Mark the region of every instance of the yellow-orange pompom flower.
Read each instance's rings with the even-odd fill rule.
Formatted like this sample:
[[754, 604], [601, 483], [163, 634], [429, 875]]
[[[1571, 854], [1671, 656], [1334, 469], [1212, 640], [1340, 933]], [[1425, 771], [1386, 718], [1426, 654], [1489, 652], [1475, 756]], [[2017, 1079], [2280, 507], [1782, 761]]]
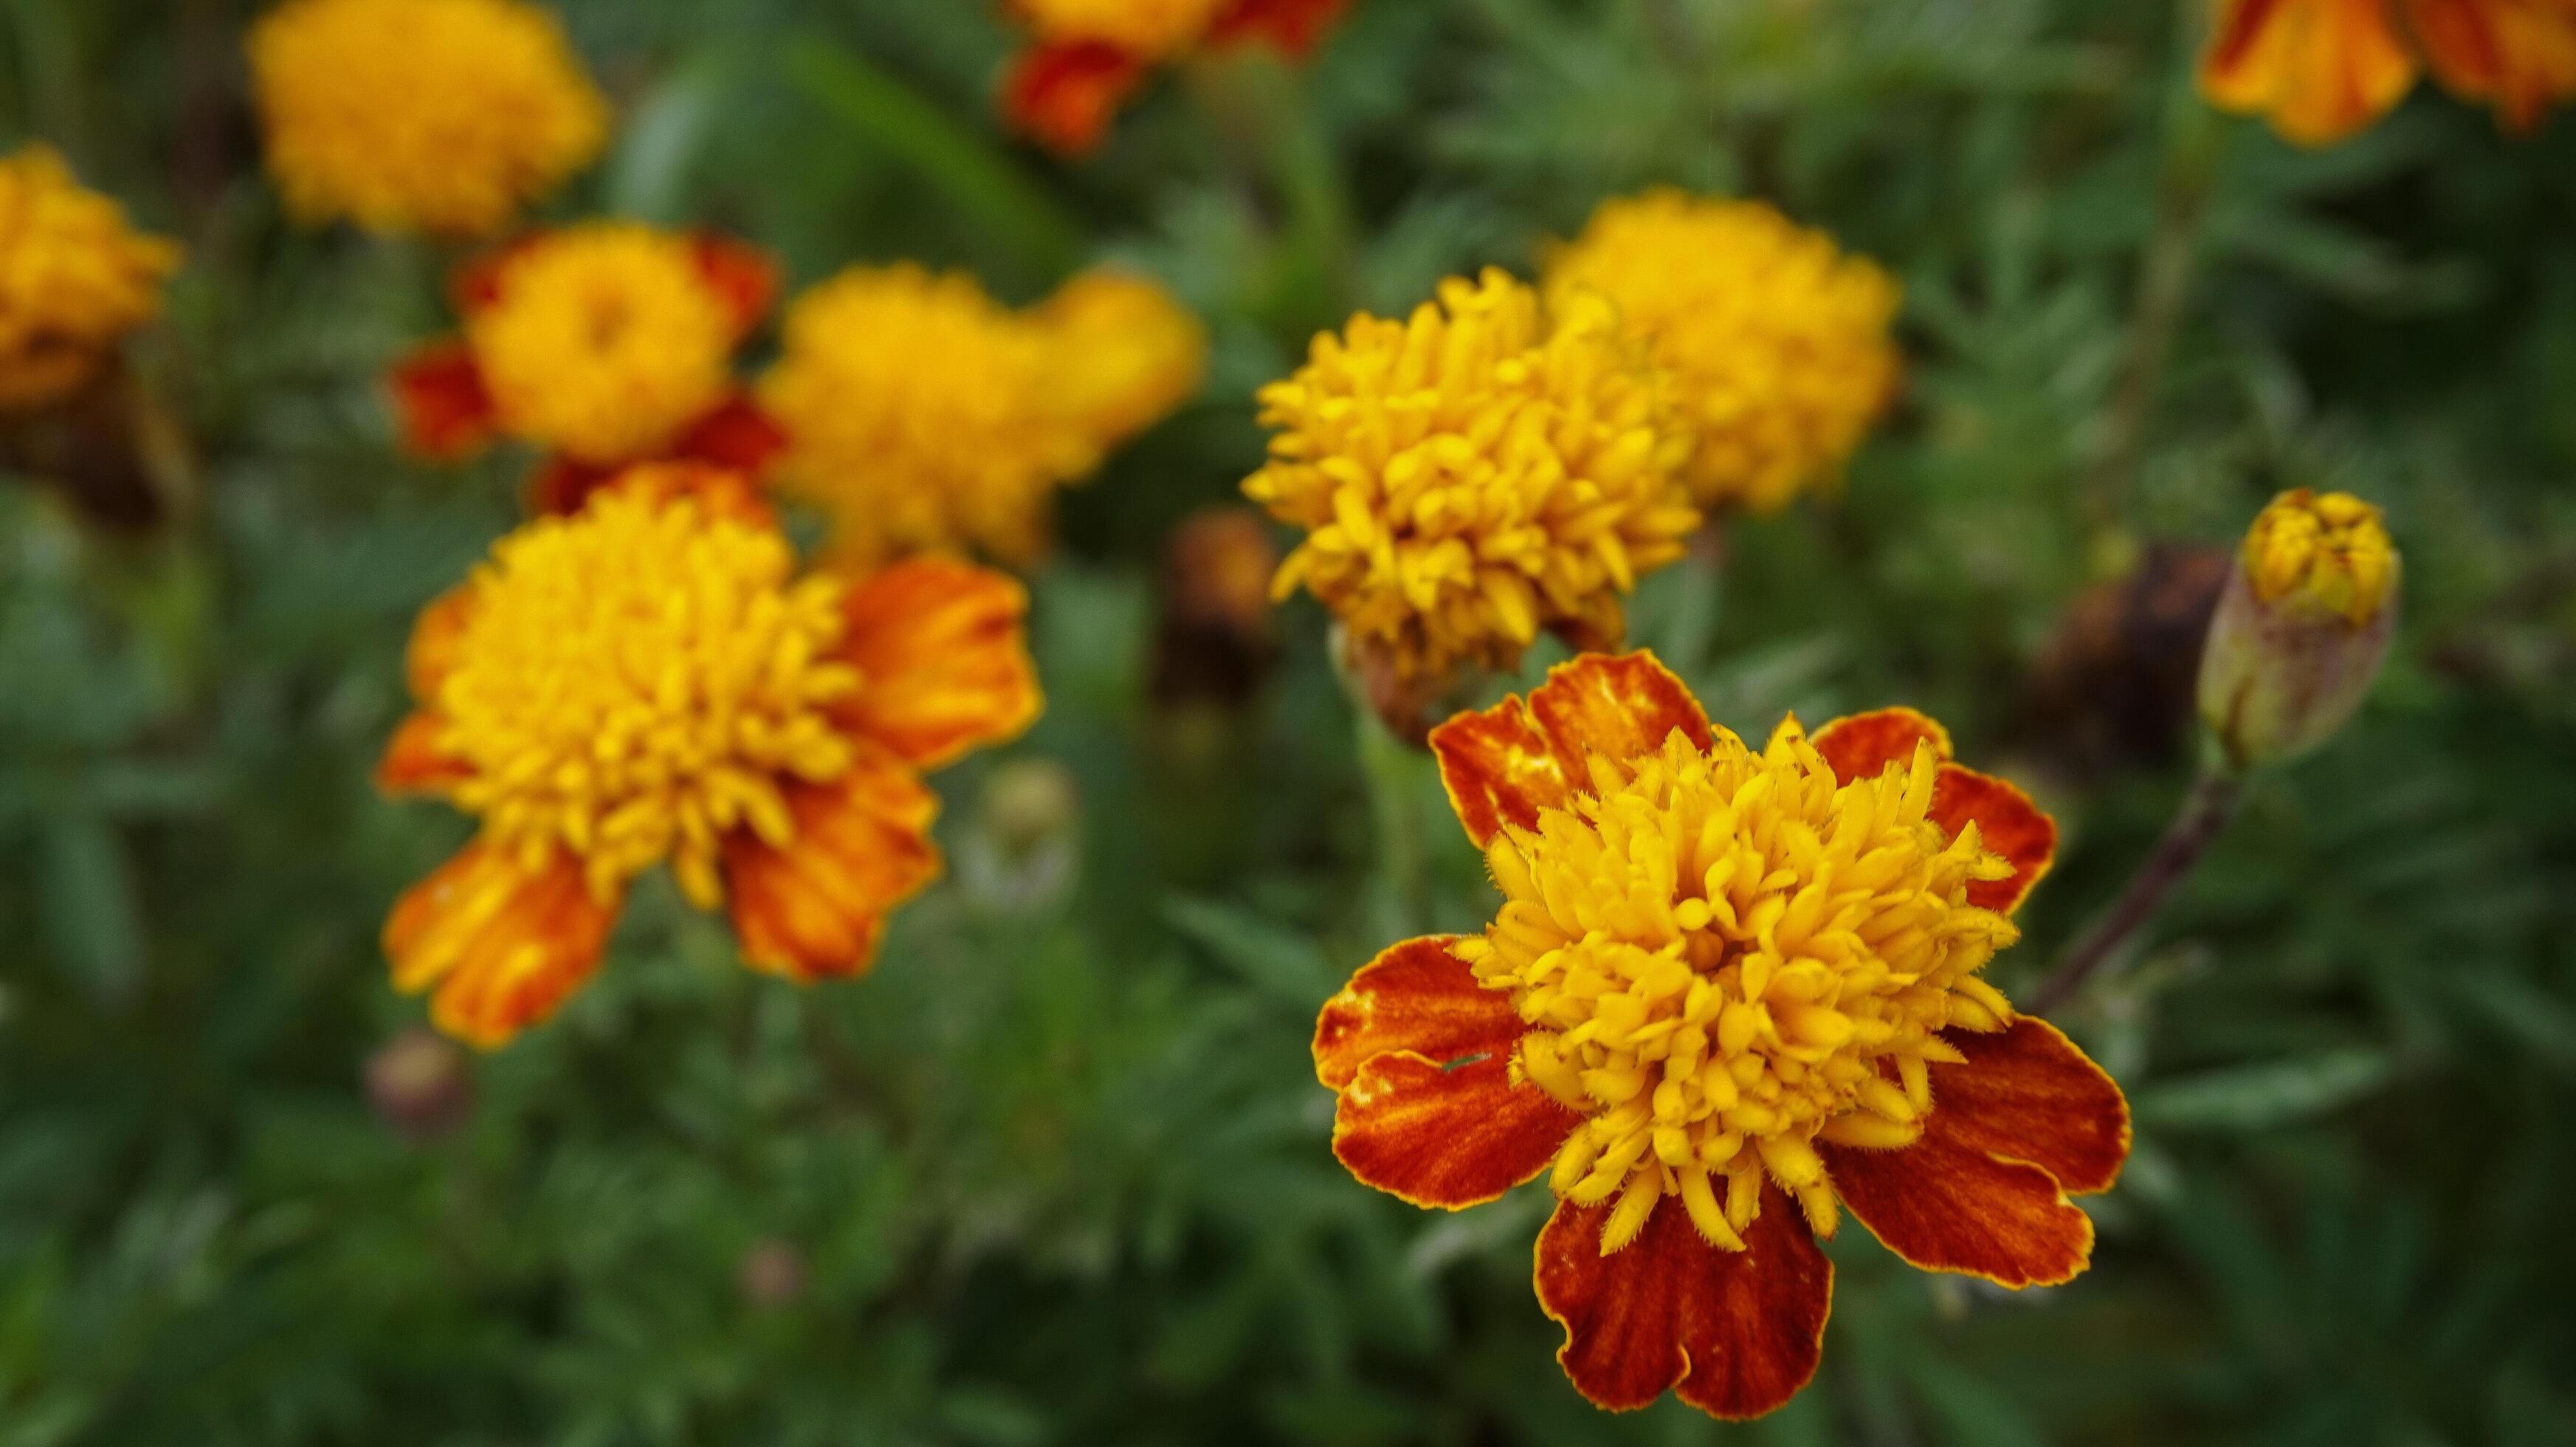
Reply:
[[46, 407], [74, 393], [94, 376], [122, 336], [158, 316], [162, 283], [178, 264], [179, 250], [174, 243], [133, 232], [117, 202], [81, 186], [51, 147], [30, 144], [0, 161], [0, 409], [20, 410]]
[[516, 0], [287, 0], [261, 19], [250, 36], [249, 56], [270, 170], [292, 212], [310, 223], [344, 218], [373, 231], [469, 236], [491, 234], [597, 154], [607, 135], [607, 109], [551, 13]]
[[1361, 1180], [1419, 1205], [1462, 1209], [1544, 1174], [1560, 1202], [1536, 1244], [1535, 1290], [1567, 1337], [1558, 1357], [1577, 1388], [1601, 1407], [1642, 1408], [1668, 1390], [1720, 1417], [1753, 1417], [1783, 1404], [1815, 1371], [1833, 1269], [1817, 1245], [1847, 1210], [1907, 1262], [2017, 1287], [2070, 1280], [2088, 1264], [2093, 1227], [2067, 1196], [2109, 1189], [2129, 1149], [2127, 1107], [2116, 1085], [2060, 1033], [2016, 1012], [1980, 971], [2018, 936], [2009, 916], [2052, 861], [2055, 825], [2013, 786], [1954, 764], [1941, 727], [1906, 709], [1857, 716], [1808, 736], [1790, 719], [1758, 751], [1708, 722], [1694, 698], [1649, 655], [1578, 657], [1527, 698], [1453, 719], [1431, 735], [1450, 798], [1505, 900], [1481, 935], [1416, 939], [1385, 952], [1323, 1008], [1313, 1047], [1319, 1078], [1338, 1093], [1334, 1151]]
[[1405, 322], [1364, 315], [1315, 339], [1305, 367], [1260, 392], [1261, 420], [1275, 430], [1269, 464], [1243, 484], [1246, 495], [1309, 534], [1283, 564], [1273, 586], [1280, 599], [1304, 586], [1338, 618], [1355, 648], [1433, 690], [1463, 664], [1510, 669], [1543, 628], [1594, 646], [1611, 646], [1624, 634], [1624, 595], [1637, 577], [1678, 557], [1699, 519], [1675, 473], [1690, 444], [1668, 406], [1665, 382], [1598, 296], [1575, 296], [1561, 312], [1544, 308], [1535, 290], [1491, 269], [1479, 280], [1451, 279]]
[[1768, 205], [1659, 190], [1603, 204], [1577, 240], [1554, 251], [1544, 281], [1551, 306], [1564, 308], [1586, 290], [1607, 297], [1673, 380], [1675, 406], [1694, 434], [1694, 453], [1685, 475], [1704, 506], [1772, 512], [1811, 486], [1832, 480], [1894, 394], [1902, 364], [1890, 334], [1901, 296], [1893, 280], [1873, 262], [1843, 254], [1828, 235], [1798, 227]]
[[2550, 107], [2576, 94], [2576, 0], [2224, 0], [2201, 66], [2201, 87], [2211, 102], [2229, 111], [2265, 115], [2284, 138], [2310, 146], [2332, 144], [2370, 125], [2404, 99], [2427, 67], [2455, 95], [2493, 105], [2503, 121], [2516, 131], [2534, 128]]
[[869, 561], [916, 551], [974, 551], [1017, 565], [1035, 560], [1048, 543], [1053, 493], [1097, 469], [1105, 450], [1194, 392], [1203, 349], [1195, 324], [1157, 289], [1135, 278], [1080, 277], [1046, 307], [1027, 314], [1004, 307], [969, 276], [901, 265], [851, 268], [800, 296], [787, 312], [781, 358], [760, 384], [761, 399], [786, 433], [780, 485], [826, 510], [834, 525], [836, 556]]
[[478, 839], [398, 903], [385, 935], [398, 986], [436, 992], [433, 1018], [452, 1034], [490, 1048], [549, 1015], [593, 973], [629, 882], [663, 862], [701, 908], [729, 907], [747, 964], [801, 981], [857, 974], [869, 964], [887, 912], [937, 876], [940, 858], [926, 834], [937, 805], [918, 773], [1023, 729], [1040, 704], [1021, 636], [1025, 597], [1013, 580], [950, 561], [918, 561], [863, 578], [802, 572], [774, 521], [737, 476], [668, 463], [632, 471], [569, 516], [540, 518], [501, 541], [475, 577], [424, 612], [411, 652], [416, 711], [397, 734], [379, 774], [389, 789], [433, 793], [480, 819]]

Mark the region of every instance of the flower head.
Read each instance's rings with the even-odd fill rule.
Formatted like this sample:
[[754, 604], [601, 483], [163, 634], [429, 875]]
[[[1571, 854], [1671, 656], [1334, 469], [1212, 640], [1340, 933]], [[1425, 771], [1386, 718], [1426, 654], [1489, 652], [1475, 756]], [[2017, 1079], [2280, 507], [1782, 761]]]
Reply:
[[398, 734], [379, 775], [389, 787], [434, 793], [481, 820], [479, 838], [398, 905], [386, 937], [400, 986], [437, 989], [440, 1026], [488, 1047], [549, 1014], [594, 968], [628, 883], [666, 862], [686, 894], [704, 909], [728, 905], [749, 963], [803, 980], [864, 969], [886, 911], [935, 877], [939, 861], [925, 834], [936, 804], [916, 776], [971, 746], [1012, 736], [1036, 714], [1038, 694], [1018, 635], [1023, 595], [1009, 580], [951, 563], [920, 563], [860, 580], [800, 572], [786, 540], [740, 478], [684, 464], [632, 472], [570, 516], [539, 518], [501, 541], [483, 569], [425, 613], [412, 650], [412, 684], [420, 707]]
[[2297, 489], [2283, 494], [2264, 510], [2250, 529], [2203, 649], [2199, 699], [2204, 720], [2232, 762], [2239, 765], [2288, 759], [2324, 743], [2351, 717], [2377, 676], [2393, 634], [2402, 563], [2378, 509], [2348, 494]]
[[439, 461], [468, 456], [502, 434], [544, 449], [554, 458], [535, 486], [543, 511], [569, 511], [598, 484], [634, 462], [677, 457], [757, 474], [781, 445], [774, 429], [735, 386], [730, 355], [766, 312], [776, 287], [775, 267], [756, 251], [714, 237], [674, 235], [627, 222], [593, 222], [529, 236], [464, 269], [456, 283], [463, 335], [426, 344], [396, 366], [391, 383], [409, 450]]
[[1088, 152], [1101, 141], [1115, 115], [1154, 70], [1198, 50], [1250, 43], [1267, 44], [1291, 56], [1307, 55], [1333, 23], [1348, 0], [1013, 0], [1012, 9], [1034, 41], [1014, 64], [1004, 83], [1004, 108], [1015, 126], [1061, 153]]
[[1543, 627], [1607, 645], [1624, 632], [1623, 595], [1639, 576], [1678, 557], [1698, 518], [1674, 472], [1689, 443], [1668, 410], [1664, 380], [1619, 328], [1606, 302], [1584, 294], [1552, 314], [1532, 289], [1495, 270], [1474, 282], [1454, 278], [1403, 323], [1365, 315], [1315, 340], [1306, 366], [1260, 393], [1263, 423], [1275, 429], [1269, 464], [1244, 483], [1245, 494], [1309, 534], [1278, 571], [1274, 597], [1306, 587], [1339, 619], [1354, 647], [1381, 658], [1398, 678], [1437, 683], [1465, 664], [1510, 669]]
[[1772, 512], [1807, 487], [1832, 479], [1893, 394], [1902, 365], [1889, 334], [1900, 293], [1886, 273], [1866, 259], [1846, 256], [1822, 233], [1801, 229], [1764, 203], [1697, 198], [1670, 189], [1604, 203], [1580, 237], [1551, 256], [1544, 283], [1550, 303], [1562, 310], [1585, 290], [1607, 297], [1673, 379], [1675, 407], [1695, 435], [1695, 453], [1685, 475], [1702, 505]]
[[1040, 310], [1024, 314], [1001, 305], [969, 276], [906, 265], [852, 268], [798, 297], [786, 319], [782, 358], [761, 383], [761, 397], [790, 438], [781, 466], [781, 485], [830, 513], [839, 555], [870, 560], [922, 550], [975, 550], [1017, 565], [1032, 560], [1046, 548], [1053, 494], [1096, 469], [1106, 449], [1195, 390], [1200, 348], [1195, 324], [1149, 284], [1121, 277], [1080, 277]]
[[2518, 131], [2533, 128], [2552, 105], [2576, 93], [2576, 5], [2566, 0], [2224, 0], [2201, 66], [2201, 89], [2214, 104], [2234, 112], [2266, 115], [2282, 136], [2308, 146], [2332, 144], [2372, 124], [2407, 96], [2426, 67], [2456, 95], [2494, 105], [2502, 121]]
[[288, 0], [260, 20], [249, 40], [250, 63], [265, 130], [269, 167], [293, 212], [311, 223], [344, 218], [373, 231], [473, 236], [491, 233], [596, 155], [607, 135], [607, 110], [552, 14], [519, 0]]
[[1721, 1417], [1755, 1416], [1785, 1402], [1815, 1370], [1832, 1269], [1815, 1245], [1848, 1211], [1909, 1263], [2019, 1286], [2068, 1281], [2088, 1263], [2093, 1231], [2066, 1195], [2108, 1189], [2126, 1155], [2129, 1123], [2119, 1089], [2061, 1034], [2016, 1012], [1980, 972], [2017, 935], [2008, 915], [2050, 865], [2056, 828], [2017, 788], [1954, 764], [1940, 726], [1905, 709], [1848, 718], [1809, 736], [1790, 720], [1759, 751], [1707, 721], [1680, 682], [1643, 654], [1575, 659], [1528, 698], [1451, 720], [1431, 735], [1451, 798], [1505, 899], [1482, 935], [1414, 940], [1382, 954], [1321, 1012], [1314, 1046], [1319, 1077], [1338, 1092], [1335, 1153], [1362, 1180], [1421, 1205], [1461, 1209], [1544, 1173], [1561, 1203], [1538, 1243], [1535, 1283], [1543, 1306], [1567, 1331], [1560, 1359], [1576, 1386], [1602, 1407], [1639, 1408], [1668, 1390]]
[[54, 150], [38, 143], [0, 159], [0, 409], [33, 409], [59, 402], [91, 380], [122, 335], [152, 320], [159, 312], [161, 283], [179, 264], [176, 244], [132, 231], [116, 201], [81, 186]]

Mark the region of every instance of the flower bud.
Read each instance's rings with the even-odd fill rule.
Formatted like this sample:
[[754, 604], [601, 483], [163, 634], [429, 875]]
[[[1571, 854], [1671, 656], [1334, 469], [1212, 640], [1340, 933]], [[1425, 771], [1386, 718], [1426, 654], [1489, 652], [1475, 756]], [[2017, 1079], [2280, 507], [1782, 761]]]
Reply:
[[2343, 726], [2374, 682], [2387, 653], [2397, 607], [2402, 562], [2376, 508], [2348, 494], [2295, 489], [2280, 496], [2255, 520], [2213, 620], [2202, 660], [2199, 692], [2202, 717], [2232, 765], [2242, 767], [2291, 759], [2322, 744]]
[[365, 1066], [365, 1088], [380, 1120], [406, 1140], [417, 1145], [445, 1136], [461, 1126], [472, 1112], [474, 1094], [471, 1070], [464, 1050], [443, 1036], [423, 1028], [407, 1029], [377, 1049]]

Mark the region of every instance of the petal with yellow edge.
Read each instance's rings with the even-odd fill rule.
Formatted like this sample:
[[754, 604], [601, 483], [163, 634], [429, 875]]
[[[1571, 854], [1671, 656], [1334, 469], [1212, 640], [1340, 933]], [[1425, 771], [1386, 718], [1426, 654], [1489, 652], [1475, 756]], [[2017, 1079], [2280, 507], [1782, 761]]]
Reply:
[[1588, 756], [1624, 761], [1655, 751], [1676, 728], [1703, 749], [1712, 739], [1707, 719], [1689, 690], [1648, 651], [1614, 657], [1589, 653], [1551, 669], [1548, 680], [1524, 701], [1516, 695], [1487, 710], [1461, 714], [1431, 732], [1430, 741], [1452, 804], [1472, 840], [1482, 849], [1506, 823], [1534, 828], [1540, 809], [1561, 806], [1570, 793], [1589, 790]]
[[397, 988], [411, 994], [436, 987], [431, 1016], [440, 1029], [483, 1049], [498, 1048], [526, 1027], [547, 1019], [595, 973], [621, 901], [592, 894], [576, 859], [558, 852], [547, 865], [532, 870], [503, 852], [478, 843], [466, 847], [399, 900], [385, 928], [384, 943]]
[[1336, 1090], [1347, 1087], [1370, 1058], [1388, 1051], [1409, 1051], [1443, 1064], [1472, 1055], [1507, 1055], [1527, 1027], [1511, 1007], [1508, 996], [1478, 986], [1469, 966], [1451, 952], [1452, 937], [1420, 938], [1391, 947], [1366, 966], [1319, 1013], [1312, 1053], [1320, 1082]]
[[921, 768], [938, 767], [974, 747], [1015, 737], [1037, 718], [1043, 701], [1024, 639], [1026, 590], [1008, 575], [945, 558], [927, 557], [895, 564], [853, 585], [846, 596], [842, 658], [861, 671], [860, 687], [835, 713], [845, 725]]
[[1973, 821], [1984, 849], [2009, 861], [2015, 872], [2001, 880], [1979, 880], [1968, 885], [1966, 900], [1972, 906], [2009, 915], [2053, 866], [2058, 840], [2057, 824], [2024, 791], [2007, 781], [1949, 763], [1940, 772], [1928, 816], [1953, 838]]
[[2131, 1126], [2128, 1105], [2117, 1083], [2066, 1036], [2045, 1022], [2025, 1015], [2004, 1031], [1988, 1034], [1954, 1030], [1943, 1036], [1967, 1058], [1966, 1064], [1936, 1064], [1930, 1067], [1936, 1117], [1949, 1117], [1949, 1133], [1963, 1145], [2041, 1166], [2071, 1195], [2098, 1194], [2114, 1185], [2130, 1150]]
[[899, 761], [879, 750], [866, 750], [847, 774], [827, 785], [793, 787], [786, 796], [793, 837], [778, 846], [746, 827], [728, 834], [723, 846], [723, 866], [730, 911], [746, 964], [802, 982], [857, 976], [871, 964], [889, 911], [939, 877], [943, 862], [927, 832], [937, 813], [938, 799]]
[[404, 450], [427, 461], [452, 462], [473, 456], [492, 441], [497, 418], [494, 403], [471, 349], [461, 339], [451, 338], [424, 345], [395, 364], [388, 381]]
[[2419, 76], [2415, 56], [2394, 26], [2387, 0], [2225, 0], [2200, 68], [2201, 90], [2214, 104], [2233, 112], [2266, 114], [2282, 136], [2305, 145], [2328, 145], [2369, 125], [2401, 101]]
[[472, 764], [445, 751], [439, 744], [447, 723], [436, 714], [425, 709], [414, 711], [399, 725], [376, 769], [375, 780], [380, 790], [395, 795], [432, 792], [472, 776]]
[[1947, 761], [1954, 757], [1951, 738], [1943, 725], [1914, 709], [1897, 707], [1851, 716], [1828, 723], [1812, 737], [1811, 743], [1843, 783], [1878, 777], [1889, 766], [1910, 766], [1918, 743], [1930, 742], [1938, 759]]
[[2406, 0], [2409, 24], [2432, 72], [2456, 95], [2492, 103], [2510, 128], [2525, 132], [2540, 123], [2550, 106], [2576, 92], [2576, 7], [2559, 0]]
[[1567, 1333], [1557, 1357], [1576, 1389], [1596, 1405], [1616, 1412], [1646, 1407], [1671, 1388], [1690, 1404], [1723, 1419], [1752, 1419], [1782, 1406], [1814, 1376], [1830, 1311], [1833, 1271], [1794, 1204], [1766, 1185], [1760, 1214], [1743, 1233], [1745, 1250], [1725, 1251], [1702, 1239], [1676, 1201], [1659, 1202], [1635, 1241], [1612, 1255], [1601, 1255], [1602, 1228], [1613, 1206], [1584, 1207], [1562, 1201], [1536, 1241], [1534, 1281], [1542, 1307]]
[[1536, 1086], [1511, 1082], [1508, 1055], [1499, 1053], [1451, 1068], [1412, 1052], [1381, 1052], [1368, 1059], [1339, 1095], [1332, 1146], [1337, 1157], [1361, 1181], [1418, 1206], [1454, 1210], [1490, 1201], [1545, 1171], [1581, 1119]]

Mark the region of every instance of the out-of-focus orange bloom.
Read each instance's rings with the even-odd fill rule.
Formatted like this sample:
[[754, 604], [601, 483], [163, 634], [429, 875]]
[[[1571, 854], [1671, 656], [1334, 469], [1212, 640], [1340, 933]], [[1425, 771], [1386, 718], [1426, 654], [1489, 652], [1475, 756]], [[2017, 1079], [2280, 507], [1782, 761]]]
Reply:
[[1309, 54], [1336, 21], [1349, 0], [1011, 0], [1011, 8], [1035, 43], [1015, 60], [1004, 81], [1004, 107], [1012, 124], [1061, 154], [1082, 154], [1097, 146], [1117, 113], [1154, 69], [1198, 50], [1243, 44], [1268, 44], [1297, 59]]
[[721, 237], [669, 235], [627, 222], [596, 222], [528, 236], [460, 270], [452, 287], [462, 332], [427, 343], [397, 363], [389, 380], [405, 447], [425, 460], [462, 461], [504, 436], [541, 448], [548, 459], [529, 484], [532, 511], [561, 514], [577, 509], [592, 490], [637, 462], [668, 459], [700, 462], [757, 477], [784, 446], [778, 428], [736, 383], [730, 371], [732, 353], [765, 316], [778, 290], [777, 268], [758, 250]]
[[1567, 1334], [1558, 1358], [1579, 1391], [1605, 1409], [1643, 1408], [1668, 1390], [1722, 1418], [1774, 1410], [1812, 1377], [1830, 1304], [1832, 1267], [1817, 1245], [1847, 1210], [1908, 1263], [2016, 1287], [2069, 1281], [2089, 1263], [2093, 1226], [2067, 1197], [2109, 1189], [2129, 1150], [2128, 1108], [2116, 1084], [2061, 1033], [2015, 1010], [1978, 972], [2018, 935], [2008, 916], [2053, 860], [2056, 826], [2014, 786], [1955, 764], [1939, 724], [1901, 708], [1848, 718], [1807, 737], [1792, 718], [1758, 751], [1709, 722], [1683, 684], [1644, 654], [1578, 657], [1527, 698], [1454, 718], [1431, 735], [1451, 801], [1506, 899], [1483, 934], [1415, 939], [1385, 951], [1324, 1007], [1313, 1046], [1319, 1078], [1338, 1093], [1334, 1152], [1363, 1181], [1418, 1205], [1459, 1210], [1546, 1173], [1560, 1204], [1537, 1241], [1534, 1282], [1542, 1306]]
[[2225, 0], [2200, 71], [2204, 94], [2224, 109], [2268, 116], [2281, 135], [2306, 145], [2328, 145], [2367, 127], [2405, 98], [2425, 68], [2462, 98], [2493, 104], [2505, 123], [2518, 131], [2535, 127], [2551, 105], [2576, 93], [2576, 0]]
[[792, 550], [747, 482], [711, 468], [669, 462], [641, 467], [599, 490], [572, 516], [539, 518], [502, 540], [473, 577], [423, 610], [407, 670], [417, 707], [392, 739], [377, 776], [388, 791], [435, 795], [480, 818], [478, 838], [398, 901], [384, 935], [397, 986], [434, 993], [432, 1017], [442, 1029], [486, 1049], [547, 1018], [595, 972], [631, 879], [664, 862], [693, 903], [728, 910], [747, 965], [800, 982], [859, 975], [870, 965], [887, 913], [939, 875], [942, 860], [928, 833], [938, 805], [920, 774], [1025, 729], [1041, 706], [1023, 636], [1025, 591], [1008, 577], [949, 560], [917, 560], [862, 577], [799, 572]]

